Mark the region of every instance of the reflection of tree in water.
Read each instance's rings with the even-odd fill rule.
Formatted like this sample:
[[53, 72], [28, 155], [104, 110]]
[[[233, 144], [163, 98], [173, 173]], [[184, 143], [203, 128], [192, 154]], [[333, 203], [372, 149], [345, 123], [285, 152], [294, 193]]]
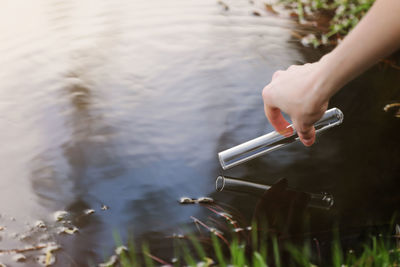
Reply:
[[[105, 75], [103, 66], [110, 60], [109, 50], [115, 45], [115, 40], [118, 36], [118, 13], [116, 8], [109, 12], [110, 4], [106, 2], [100, 2], [92, 9], [87, 9], [87, 3], [74, 1], [49, 1], [44, 4], [44, 9], [48, 12], [47, 16], [51, 24], [51, 33], [59, 42], [52, 48], [59, 53], [66, 53], [66, 57], [59, 57], [67, 61], [61, 63], [68, 68], [59, 79], [58, 84], [60, 88], [56, 93], [58, 98], [54, 102], [60, 112], [56, 114], [47, 114], [46, 117], [55, 116], [63, 121], [63, 127], [52, 128], [50, 132], [46, 132], [50, 148], [42, 152], [32, 160], [33, 169], [31, 181], [33, 189], [38, 198], [38, 202], [50, 210], [66, 210], [70, 212], [72, 217], [72, 223], [79, 228], [80, 232], [71, 238], [57, 237], [58, 241], [62, 243], [63, 249], [61, 253], [64, 261], [74, 263], [78, 266], [85, 266], [91, 258], [99, 260], [102, 255], [95, 254], [104, 252], [99, 247], [103, 227], [102, 216], [107, 216], [107, 211], [101, 211], [102, 200], [102, 196], [92, 194], [91, 185], [120, 175], [123, 169], [113, 155], [113, 129], [105, 122], [102, 108], [104, 104], [100, 98], [98, 82]], [[85, 209], [95, 209], [95, 213], [89, 216], [82, 216]]]
[[70, 257], [76, 261], [82, 260], [79, 265], [86, 264], [86, 257], [93, 258], [95, 252], [98, 245], [97, 234], [101, 232], [101, 222], [100, 215], [82, 216], [84, 210], [89, 208], [101, 212], [101, 200], [88, 194], [90, 184], [99, 179], [106, 178], [121, 172], [120, 166], [116, 165], [112, 157], [108, 152], [111, 145], [110, 140], [112, 130], [101, 121], [101, 117], [92, 113], [92, 94], [91, 85], [82, 81], [76, 73], [71, 73], [68, 78], [71, 82], [66, 88], [64, 97], [70, 98], [72, 109], [68, 111], [67, 126], [66, 132], [71, 131], [71, 135], [67, 142], [36, 159], [36, 168], [32, 174], [32, 185], [43, 204], [52, 206], [58, 209], [65, 209], [70, 212], [73, 217], [73, 222], [80, 230], [80, 234], [75, 236], [75, 240], [70, 243], [60, 238], [60, 241]]

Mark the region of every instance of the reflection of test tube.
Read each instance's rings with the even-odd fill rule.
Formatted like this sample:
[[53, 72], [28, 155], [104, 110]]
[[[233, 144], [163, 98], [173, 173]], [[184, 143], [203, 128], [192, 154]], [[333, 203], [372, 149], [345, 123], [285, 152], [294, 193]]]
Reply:
[[[252, 194], [262, 195], [265, 191], [270, 189], [272, 186], [267, 185], [250, 182], [234, 178], [227, 177], [223, 176], [218, 176], [216, 180], [216, 191], [220, 192], [227, 190], [227, 191], [242, 192]], [[307, 193], [310, 197], [310, 201], [308, 205], [310, 207], [318, 208], [323, 209], [330, 209], [334, 202], [332, 195], [325, 193], [317, 194], [311, 193]]]
[[[275, 150], [300, 139], [299, 138], [296, 131], [292, 125], [287, 128], [292, 128], [284, 134], [279, 133], [275, 131], [251, 140], [226, 150], [219, 153], [218, 155], [221, 166], [225, 170]], [[326, 111], [322, 118], [314, 124], [317, 134], [342, 123], [343, 119], [343, 114], [338, 108], [333, 108]]]

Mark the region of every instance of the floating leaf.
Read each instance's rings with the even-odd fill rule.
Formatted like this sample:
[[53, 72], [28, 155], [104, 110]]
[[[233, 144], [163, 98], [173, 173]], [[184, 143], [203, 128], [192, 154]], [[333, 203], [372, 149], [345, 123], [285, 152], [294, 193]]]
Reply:
[[78, 228], [74, 226], [66, 227], [65, 228], [64, 226], [59, 228], [58, 234], [64, 234], [62, 233], [70, 234], [70, 235], [74, 234], [80, 230]]
[[87, 216], [88, 215], [95, 213], [95, 210], [93, 209], [88, 209], [84, 210], [84, 212]]
[[54, 213], [54, 217], [55, 221], [62, 221], [66, 219], [69, 214], [67, 211], [57, 211]]
[[197, 201], [199, 203], [206, 204], [211, 203], [215, 202], [213, 201], [215, 200], [209, 197], [200, 197], [202, 198], [198, 198]]
[[40, 220], [35, 222], [35, 227], [38, 228], [46, 228], [46, 226], [44, 222]]
[[187, 197], [182, 197], [182, 199], [181, 197], [179, 201], [180, 203], [181, 204], [194, 204], [196, 201], [194, 199]]

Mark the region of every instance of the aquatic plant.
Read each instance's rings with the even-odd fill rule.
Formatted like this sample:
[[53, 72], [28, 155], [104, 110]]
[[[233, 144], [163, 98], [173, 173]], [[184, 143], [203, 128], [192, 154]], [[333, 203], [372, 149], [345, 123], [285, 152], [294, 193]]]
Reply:
[[[321, 255], [315, 255], [311, 248], [318, 241], [314, 240], [307, 240], [302, 244], [295, 244], [272, 233], [267, 236], [263, 235], [260, 237], [257, 224], [253, 223], [251, 227], [243, 228], [237, 232], [235, 227], [230, 227], [232, 235], [228, 236], [195, 218], [195, 223], [201, 223], [209, 232], [207, 243], [195, 234], [183, 235], [174, 235], [175, 241], [174, 255], [171, 260], [162, 259], [152, 254], [148, 244], [144, 243], [139, 254], [131, 241], [129, 248], [122, 246], [120, 238], [116, 236], [117, 247], [114, 254], [110, 257], [108, 261], [99, 265], [103, 267], [110, 266], [120, 266], [124, 267], [143, 266], [251, 266], [259, 267], [274, 266], [338, 266], [400, 266], [400, 225], [395, 226], [396, 234], [387, 233], [372, 235], [355, 249], [343, 249], [337, 230], [333, 232], [333, 240], [330, 245], [331, 249], [330, 261], [321, 260]], [[229, 217], [228, 221], [233, 219]]]
[[292, 10], [291, 17], [297, 17], [300, 24], [313, 26], [319, 31], [315, 34], [310, 34], [302, 37], [302, 43], [305, 45], [311, 45], [315, 47], [322, 45], [336, 45], [346, 34], [353, 29], [373, 4], [374, 0], [280, 0], [279, 3], [285, 6], [285, 8]]

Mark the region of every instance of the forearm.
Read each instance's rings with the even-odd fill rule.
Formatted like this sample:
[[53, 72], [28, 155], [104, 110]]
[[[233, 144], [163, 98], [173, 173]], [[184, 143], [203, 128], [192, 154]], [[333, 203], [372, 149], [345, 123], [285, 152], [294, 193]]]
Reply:
[[322, 58], [321, 63], [322, 67], [321, 72], [322, 78], [321, 83], [329, 86], [321, 86], [325, 91], [320, 93], [328, 100], [334, 94], [343, 86], [358, 75], [366, 70], [382, 58], [389, 55], [395, 51], [400, 47], [400, 0], [377, 0], [370, 10], [360, 22], [338, 46], [333, 51]]

